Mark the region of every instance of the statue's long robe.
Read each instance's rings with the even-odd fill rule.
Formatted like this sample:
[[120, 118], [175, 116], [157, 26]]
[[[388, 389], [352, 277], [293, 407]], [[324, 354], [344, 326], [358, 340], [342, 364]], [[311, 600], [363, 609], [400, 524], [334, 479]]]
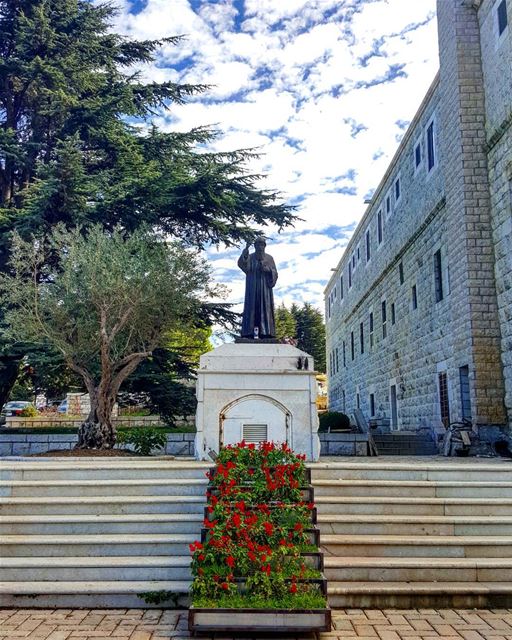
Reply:
[[[276, 283], [278, 275], [274, 260], [270, 255], [264, 253], [262, 261], [257, 259], [254, 252], [246, 257], [242, 254], [238, 261], [238, 266], [246, 275], [246, 285], [241, 337], [254, 338], [254, 328], [258, 328], [260, 338], [272, 338], [276, 336], [273, 294], [273, 288]], [[267, 266], [271, 269], [265, 273], [262, 266]]]

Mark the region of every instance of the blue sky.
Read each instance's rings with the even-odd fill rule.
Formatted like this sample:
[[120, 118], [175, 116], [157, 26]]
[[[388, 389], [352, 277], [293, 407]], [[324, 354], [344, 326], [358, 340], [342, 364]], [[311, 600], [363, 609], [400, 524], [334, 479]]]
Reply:
[[[406, 129], [436, 73], [438, 64], [435, 0], [117, 0], [120, 10], [115, 29], [139, 39], [185, 34], [187, 38], [177, 47], [164, 47], [155, 62], [142, 70], [147, 80], [208, 83], [214, 85], [208, 93], [155, 118], [155, 123], [164, 130], [185, 130], [210, 123], [224, 132], [215, 143], [216, 150], [258, 147], [263, 154], [248, 170], [267, 174], [260, 187], [281, 191], [284, 200], [296, 205], [301, 221], [290, 231], [269, 234], [268, 252], [274, 256], [280, 275], [275, 291], [276, 302], [308, 301], [323, 309], [323, 290], [365, 208], [364, 202], [377, 186]], [[239, 250], [221, 248], [208, 253], [218, 281], [229, 285], [228, 301], [239, 303], [243, 298], [244, 277], [235, 267]]]

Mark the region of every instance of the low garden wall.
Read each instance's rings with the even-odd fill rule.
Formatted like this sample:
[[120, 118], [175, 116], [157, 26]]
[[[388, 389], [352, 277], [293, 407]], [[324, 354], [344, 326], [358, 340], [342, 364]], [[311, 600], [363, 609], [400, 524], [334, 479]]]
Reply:
[[321, 456], [366, 456], [368, 449], [368, 435], [360, 433], [319, 433], [321, 448]]
[[[33, 454], [46, 452], [50, 450], [63, 449], [71, 449], [75, 446], [77, 439], [77, 434], [15, 434], [11, 433], [5, 434], [0, 433], [0, 456], [23, 456]], [[168, 433], [165, 454], [179, 456], [194, 456], [194, 443], [195, 433]]]
[[[0, 433], [0, 456], [21, 456], [44, 452], [57, 449], [70, 449], [74, 447], [77, 438], [76, 434], [28, 434]], [[366, 434], [346, 433], [320, 433], [321, 455], [328, 456], [367, 456], [367, 438]], [[195, 433], [168, 433], [165, 454], [177, 456], [194, 456], [194, 443]]]

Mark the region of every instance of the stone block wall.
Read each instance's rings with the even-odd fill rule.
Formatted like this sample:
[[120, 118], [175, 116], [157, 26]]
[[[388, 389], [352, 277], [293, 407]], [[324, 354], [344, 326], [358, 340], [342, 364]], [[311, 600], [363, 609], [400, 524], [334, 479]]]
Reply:
[[[500, 354], [504, 352], [498, 305], [502, 316], [510, 314], [510, 306], [500, 302], [495, 277], [496, 234], [491, 232], [493, 194], [485, 144], [485, 91], [480, 44], [479, 14], [473, 1], [440, 0], [438, 4], [440, 71], [405, 136], [326, 289], [327, 355], [329, 370], [329, 409], [351, 413], [358, 405], [367, 417], [391, 417], [391, 387], [396, 395], [395, 427], [402, 428], [438, 427], [441, 423], [439, 376], [446, 374], [450, 421], [470, 416], [478, 425], [505, 424], [503, 364]], [[462, 377], [467, 369], [470, 406], [464, 397]], [[505, 192], [503, 167], [497, 167], [501, 182], [501, 198]], [[381, 217], [383, 242], [379, 243], [379, 217]], [[370, 241], [370, 260], [366, 250], [367, 236]]]
[[485, 0], [479, 8], [478, 15], [481, 40], [483, 79], [485, 90], [486, 124], [485, 130], [491, 204], [491, 221], [495, 259], [495, 273], [498, 309], [501, 334], [501, 357], [503, 365], [505, 388], [505, 401], [509, 424], [512, 428], [512, 61], [512, 4], [509, 0], [508, 13], [509, 25], [500, 36], [497, 30], [497, 0]]

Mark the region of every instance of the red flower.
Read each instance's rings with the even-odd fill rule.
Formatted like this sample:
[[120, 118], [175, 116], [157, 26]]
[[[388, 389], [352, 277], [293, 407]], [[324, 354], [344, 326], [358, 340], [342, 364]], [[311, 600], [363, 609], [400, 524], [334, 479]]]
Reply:
[[262, 571], [268, 575], [269, 576], [271, 572], [271, 568], [270, 564], [269, 564], [262, 566]]
[[229, 586], [227, 582], [223, 582], [222, 584], [221, 582], [221, 588], [225, 590], [229, 590]]
[[199, 554], [198, 557], [198, 561], [202, 562], [206, 559], [205, 558], [204, 554]]
[[294, 595], [297, 591], [297, 585], [294, 583], [292, 583], [289, 590], [291, 594], [292, 592]]
[[229, 555], [226, 559], [226, 564], [231, 568], [233, 568], [235, 564], [235, 560], [233, 556]]
[[264, 528], [267, 535], [270, 536], [272, 535], [274, 529], [272, 523], [268, 522], [264, 522], [263, 525]]

